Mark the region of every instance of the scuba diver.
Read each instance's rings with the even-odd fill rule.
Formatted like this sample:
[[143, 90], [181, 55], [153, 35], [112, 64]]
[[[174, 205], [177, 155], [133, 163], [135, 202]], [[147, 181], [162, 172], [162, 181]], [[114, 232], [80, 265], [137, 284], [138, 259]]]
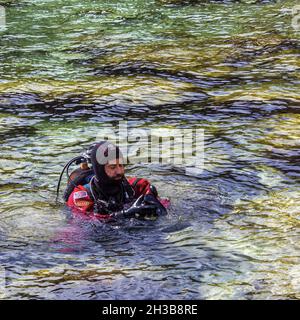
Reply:
[[[92, 146], [80, 156], [74, 158], [67, 163], [62, 171], [57, 188], [57, 198], [58, 198], [61, 179], [65, 170], [67, 170], [68, 184], [64, 194], [64, 200], [74, 213], [80, 213], [90, 217], [108, 221], [115, 220], [118, 218], [134, 218], [148, 220], [156, 219], [158, 216], [167, 214], [167, 208], [169, 203], [169, 199], [160, 199], [156, 189], [148, 180], [139, 178], [125, 178], [124, 158], [121, 149], [108, 141], [103, 141], [92, 145]], [[69, 175], [69, 167], [74, 163], [81, 166]]]

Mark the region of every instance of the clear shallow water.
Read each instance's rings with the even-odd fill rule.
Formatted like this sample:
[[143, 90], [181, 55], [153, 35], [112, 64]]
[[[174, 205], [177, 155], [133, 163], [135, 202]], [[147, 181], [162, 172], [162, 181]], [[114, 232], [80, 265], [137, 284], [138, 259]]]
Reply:
[[[0, 166], [0, 265], [6, 269], [6, 298], [97, 299], [299, 299], [299, 182], [300, 101], [299, 92], [299, 34], [291, 26], [291, 9], [298, 1], [198, 1], [182, 3], [178, 1], [63, 1], [10, 1], [6, 9], [8, 29], [0, 31], [0, 133], [1, 143]], [[158, 187], [160, 194], [171, 199], [172, 205], [169, 216], [158, 221], [146, 223], [121, 223], [117, 226], [87, 223], [71, 219], [63, 205], [54, 205], [56, 181], [63, 164], [95, 140], [102, 129], [126, 119], [130, 128], [200, 128], [205, 130], [205, 171], [195, 178], [184, 174], [184, 168], [142, 164], [129, 167], [129, 174], [147, 177]]]

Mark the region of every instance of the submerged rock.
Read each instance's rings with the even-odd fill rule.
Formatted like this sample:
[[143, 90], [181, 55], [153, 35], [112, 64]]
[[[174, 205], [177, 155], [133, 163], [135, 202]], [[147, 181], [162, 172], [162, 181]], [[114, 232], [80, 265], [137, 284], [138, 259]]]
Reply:
[[164, 4], [186, 5], [204, 4], [211, 3], [229, 3], [236, 2], [248, 4], [254, 4], [265, 3], [274, 2], [277, 0], [220, 0], [222, 1], [218, 0], [156, 0], [157, 3]]

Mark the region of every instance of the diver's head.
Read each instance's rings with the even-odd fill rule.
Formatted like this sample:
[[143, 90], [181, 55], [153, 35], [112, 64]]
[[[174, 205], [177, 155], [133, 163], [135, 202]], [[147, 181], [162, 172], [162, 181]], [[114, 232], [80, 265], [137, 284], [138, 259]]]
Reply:
[[97, 183], [101, 188], [105, 188], [106, 191], [116, 191], [115, 187], [120, 185], [124, 177], [124, 162], [123, 155], [120, 149], [115, 145], [107, 141], [102, 141], [95, 144], [92, 150], [91, 155], [91, 160], [95, 176]]

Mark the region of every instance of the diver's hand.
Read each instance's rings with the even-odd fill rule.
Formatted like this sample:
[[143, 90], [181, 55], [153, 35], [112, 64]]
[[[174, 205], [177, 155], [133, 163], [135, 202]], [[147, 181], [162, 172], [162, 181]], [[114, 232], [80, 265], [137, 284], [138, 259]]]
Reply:
[[156, 197], [150, 194], [146, 195], [141, 195], [134, 203], [129, 209], [114, 213], [114, 214], [111, 215], [116, 218], [120, 217], [127, 218], [147, 219], [152, 218], [156, 218], [160, 215], [164, 215], [168, 213], [167, 212], [165, 208], [159, 201]]
[[146, 204], [139, 207], [132, 207], [127, 210], [124, 211], [124, 217], [129, 218], [133, 218], [131, 217], [138, 218], [144, 218], [152, 216], [157, 216], [157, 209], [155, 206], [151, 205], [146, 205]]
[[123, 211], [123, 216], [126, 218], [133, 218], [131, 217], [138, 218], [145, 218], [147, 215], [148, 217], [151, 216], [156, 215], [156, 206], [152, 205], [154, 204], [146, 203], [144, 200], [145, 196], [143, 195], [141, 195], [133, 204], [131, 207], [126, 210]]
[[166, 209], [157, 198], [157, 197], [151, 194], [148, 194], [144, 196], [143, 202], [148, 205], [152, 205], [152, 206], [156, 207], [157, 214], [160, 215], [165, 215], [167, 214], [167, 210]]
[[143, 205], [145, 206], [137, 207], [130, 207], [129, 209], [116, 212], [111, 214], [110, 216], [113, 218], [127, 218], [129, 219], [134, 218], [141, 219], [139, 218], [144, 218], [152, 216], [157, 216], [157, 209], [155, 206], [151, 205]]
[[141, 195], [133, 204], [131, 207], [126, 210], [122, 210], [117, 212], [112, 213], [111, 216], [115, 218], [130, 218], [135, 217], [135, 214], [138, 213], [138, 209], [141, 205], [143, 201], [143, 195]]

